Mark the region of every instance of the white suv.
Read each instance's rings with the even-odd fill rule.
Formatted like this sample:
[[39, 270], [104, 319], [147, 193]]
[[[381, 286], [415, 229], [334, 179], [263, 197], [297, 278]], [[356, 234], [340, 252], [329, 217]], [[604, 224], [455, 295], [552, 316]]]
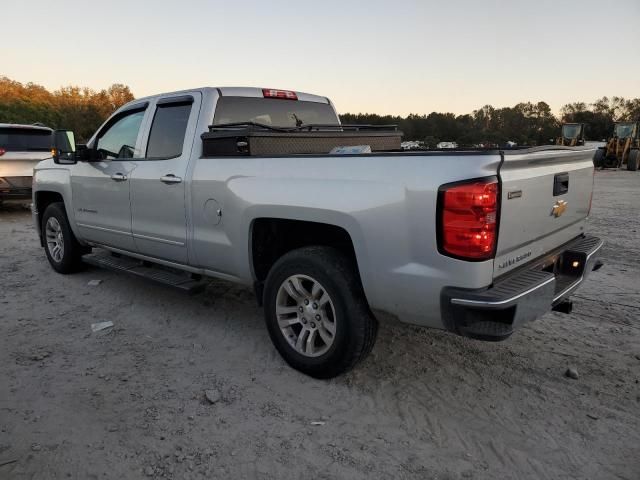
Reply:
[[12, 199], [22, 200], [31, 198], [32, 179], [34, 166], [41, 161], [52, 156], [53, 130], [44, 126], [11, 124], [0, 123], [0, 201]]

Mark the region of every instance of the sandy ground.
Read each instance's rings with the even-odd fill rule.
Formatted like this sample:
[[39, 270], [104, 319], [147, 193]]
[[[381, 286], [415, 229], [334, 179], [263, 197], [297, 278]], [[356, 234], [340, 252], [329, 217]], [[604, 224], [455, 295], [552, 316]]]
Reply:
[[[95, 269], [71, 276], [59, 276], [51, 270], [37, 241], [28, 212], [12, 206], [0, 212], [0, 479], [205, 478], [493, 479], [640, 478], [640, 263], [638, 259], [640, 174], [623, 171], [598, 172], [590, 230], [606, 239], [605, 267], [592, 275], [576, 296], [573, 315], [550, 313], [501, 344], [483, 343], [445, 333], [396, 324], [383, 323], [372, 355], [353, 372], [331, 381], [312, 380], [287, 367], [272, 346], [250, 291], [222, 282], [212, 282], [206, 293], [194, 297], [142, 280]], [[92, 334], [90, 324], [111, 319], [116, 328]], [[578, 369], [578, 380], [564, 377], [568, 366]], [[206, 389], [219, 397], [213, 405], [204, 398]], [[103, 280], [99, 286], [88, 286], [91, 279]]]

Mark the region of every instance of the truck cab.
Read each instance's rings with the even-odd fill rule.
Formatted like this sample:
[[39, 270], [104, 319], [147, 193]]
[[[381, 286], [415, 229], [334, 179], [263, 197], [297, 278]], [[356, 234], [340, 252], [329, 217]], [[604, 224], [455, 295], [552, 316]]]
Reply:
[[[281, 126], [295, 126], [298, 122], [339, 124], [337, 114], [327, 98], [298, 93], [296, 102], [285, 102], [277, 97], [278, 91], [267, 98], [261, 89], [243, 88], [205, 88], [159, 95], [134, 101], [114, 113], [98, 130], [80, 153], [80, 161], [73, 165], [69, 187], [75, 203], [75, 225], [81, 239], [131, 252], [136, 252], [180, 264], [195, 262], [195, 251], [190, 256], [187, 239], [189, 235], [189, 200], [193, 185], [188, 180], [193, 163], [189, 161], [192, 155], [200, 156], [200, 136], [212, 124], [252, 121]], [[217, 212], [218, 208], [206, 207], [206, 215]]]

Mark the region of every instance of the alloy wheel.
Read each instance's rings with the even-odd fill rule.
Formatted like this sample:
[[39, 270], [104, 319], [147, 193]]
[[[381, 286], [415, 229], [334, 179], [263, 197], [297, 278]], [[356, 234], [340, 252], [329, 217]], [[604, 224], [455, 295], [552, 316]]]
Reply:
[[64, 253], [64, 239], [62, 229], [58, 221], [55, 217], [51, 217], [46, 221], [45, 232], [46, 243], [49, 252], [53, 260], [58, 263], [62, 261]]
[[307, 357], [318, 357], [327, 352], [334, 342], [336, 333], [336, 317], [334, 305], [327, 291], [318, 281], [307, 275], [292, 275], [285, 280], [279, 288], [276, 301], [276, 315], [280, 330], [286, 340], [295, 351]]

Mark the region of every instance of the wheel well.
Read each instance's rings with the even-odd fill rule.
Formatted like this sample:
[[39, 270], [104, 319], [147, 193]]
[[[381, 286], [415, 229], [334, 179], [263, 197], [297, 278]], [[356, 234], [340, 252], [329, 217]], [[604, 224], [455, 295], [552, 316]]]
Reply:
[[63, 198], [62, 195], [56, 192], [44, 191], [36, 192], [35, 199], [36, 205], [36, 210], [40, 216], [49, 204], [57, 202], [63, 202]]
[[355, 251], [352, 240], [347, 231], [338, 226], [316, 222], [269, 218], [260, 218], [253, 222], [251, 246], [253, 267], [256, 280], [261, 283], [265, 280], [273, 264], [283, 255], [292, 250], [306, 246], [319, 245], [334, 247], [350, 257], [357, 266]]
[[[44, 191], [40, 191], [35, 193], [35, 210], [37, 213], [37, 221], [39, 226], [44, 212], [48, 205], [58, 202], [63, 202], [63, 196], [56, 192]], [[43, 240], [41, 234], [41, 243], [43, 247], [44, 245]]]

